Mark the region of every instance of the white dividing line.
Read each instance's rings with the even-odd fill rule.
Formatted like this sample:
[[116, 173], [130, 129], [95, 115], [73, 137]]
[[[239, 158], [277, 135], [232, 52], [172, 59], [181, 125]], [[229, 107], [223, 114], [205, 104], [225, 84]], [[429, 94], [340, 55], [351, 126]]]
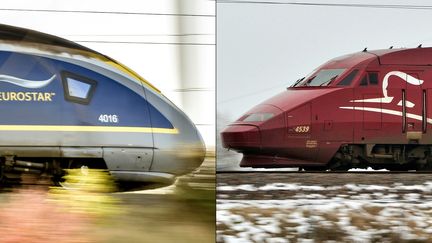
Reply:
[[[393, 115], [397, 116], [402, 117], [402, 113], [403, 112], [394, 110], [377, 108], [369, 107], [338, 107], [341, 109], [359, 110], [364, 111], [368, 111], [377, 113], [381, 113]], [[406, 113], [406, 115], [409, 119], [410, 118], [417, 120], [422, 121], [422, 116], [410, 113]], [[432, 120], [431, 118], [427, 118], [427, 122], [430, 124], [432, 124]]]

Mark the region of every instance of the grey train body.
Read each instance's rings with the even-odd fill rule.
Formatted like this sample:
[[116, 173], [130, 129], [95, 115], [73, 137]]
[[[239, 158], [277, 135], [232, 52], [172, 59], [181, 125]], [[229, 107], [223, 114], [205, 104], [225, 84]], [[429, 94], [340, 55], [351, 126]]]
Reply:
[[[105, 167], [118, 181], [137, 183], [155, 182], [172, 183], [176, 176], [191, 172], [201, 164], [205, 155], [205, 145], [197, 129], [190, 119], [155, 88], [132, 71], [108, 57], [66, 40], [30, 30], [0, 25], [0, 53], [4, 53], [3, 70], [0, 61], [0, 110], [7, 119], [0, 124], [0, 178], [28, 171], [38, 173], [58, 173], [59, 169], [78, 167], [84, 164], [89, 167]], [[41, 89], [30, 88], [18, 83], [25, 79], [36, 84], [36, 80], [41, 80], [39, 73], [49, 72], [56, 77], [52, 82]], [[29, 64], [23, 64], [23, 71], [9, 72], [8, 66], [19, 62], [32, 63], [25, 58], [30, 57], [41, 63], [26, 68]], [[41, 93], [44, 97], [35, 97]], [[33, 114], [30, 118], [24, 114]]]

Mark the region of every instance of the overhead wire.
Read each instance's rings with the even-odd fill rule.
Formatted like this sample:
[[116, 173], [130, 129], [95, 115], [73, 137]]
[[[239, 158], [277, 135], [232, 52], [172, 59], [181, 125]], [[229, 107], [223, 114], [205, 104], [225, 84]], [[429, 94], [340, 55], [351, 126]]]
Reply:
[[62, 36], [66, 36], [85, 37], [91, 36], [104, 37], [142, 37], [153, 36], [151, 37], [158, 36], [172, 36], [176, 37], [193, 36], [213, 36], [216, 34], [206, 33], [190, 33], [188, 34], [63, 34], [65, 35], [59, 34]]
[[[82, 34], [72, 35], [74, 34], [68, 35], [60, 35], [58, 36], [73, 37], [177, 37], [200, 36], [214, 36], [214, 34], [202, 33], [202, 34], [199, 33], [195, 34]], [[143, 41], [117, 41], [95, 40], [74, 40], [75, 42], [90, 43], [113, 44], [142, 44], [157, 45], [155, 44], [162, 45], [215, 45], [214, 43], [210, 43], [188, 42], [165, 42]]]
[[[70, 13], [93, 14], [106, 14], [129, 15], [145, 15], [164, 16], [187, 17], [210, 17], [214, 18], [216, 16], [213, 14], [194, 14], [172, 13], [164, 13], [142, 12], [111, 11], [105, 11], [83, 10], [67, 10], [45, 9], [32, 9], [10, 8], [0, 8], [0, 11], [7, 11], [30, 12], [39, 12], [62, 13]], [[160, 45], [216, 45], [211, 43], [204, 43], [182, 42], [158, 42], [136, 41], [110, 41], [88, 40], [77, 40], [74, 42], [90, 43], [113, 44], [137, 44]], [[200, 33], [192, 34], [163, 34], [157, 35], [153, 34], [127, 35], [117, 34], [119, 35], [99, 35], [95, 34], [89, 35], [62, 35], [65, 36], [95, 36], [112, 37], [120, 36], [124, 37], [137, 36], [174, 36], [179, 37], [194, 36], [198, 36], [213, 35], [215, 34]]]
[[[108, 11], [79, 10], [67, 10], [45, 9], [32, 9], [10, 8], [0, 8], [0, 11], [8, 11], [31, 12], [39, 12], [62, 13], [70, 13], [93, 14], [106, 14], [129, 15], [147, 15], [164, 16], [187, 17], [216, 17], [212, 14], [193, 14], [171, 13], [163, 13], [141, 12]], [[204, 43], [182, 42], [158, 42], [136, 41], [110, 41], [88, 40], [75, 40], [75, 42], [88, 43], [115, 44], [136, 44], [159, 45], [216, 45], [211, 43]], [[213, 34], [201, 33], [191, 34], [165, 34], [157, 35], [153, 34], [127, 35], [117, 34], [119, 35], [99, 35], [95, 34], [89, 35], [62, 35], [65, 36], [98, 36], [111, 37], [120, 36], [124, 37], [137, 36], [172, 36], [181, 37], [192, 36], [196, 36], [215, 35]]]
[[239, 99], [245, 98], [250, 96], [254, 96], [260, 94], [264, 93], [262, 92], [266, 92], [280, 88], [288, 85], [287, 84], [285, 81], [284, 84], [279, 84], [265, 89], [261, 89], [258, 91], [252, 92], [238, 96], [230, 98], [220, 101], [217, 102], [217, 104], [220, 104], [230, 102]]
[[421, 5], [399, 4], [366, 4], [358, 3], [360, 4], [354, 3], [328, 3], [306, 2], [302, 2], [272, 1], [252, 1], [230, 0], [217, 0], [217, 3], [222, 4], [228, 3], [237, 4], [257, 4], [280, 5], [288, 5], [311, 6], [334, 7], [345, 7], [368, 8], [380, 8], [401, 9], [424, 10], [432, 10], [432, 5]]
[[37, 12], [60, 13], [73, 13], [96, 14], [106, 14], [129, 15], [145, 15], [162, 16], [185, 17], [209, 17], [213, 18], [217, 15], [211, 14], [194, 14], [172, 13], [164, 13], [142, 12], [137, 12], [115, 11], [106, 11], [84, 10], [67, 10], [45, 9], [31, 9], [11, 8], [0, 8], [0, 11], [5, 11], [28, 12]]
[[86, 43], [90, 43], [109, 44], [136, 44], [155, 45], [189, 45], [208, 46], [214, 46], [217, 44], [211, 43], [206, 43], [180, 42], [157, 42], [137, 41], [107, 41], [87, 40], [74, 40], [74, 42]]
[[215, 90], [211, 88], [183, 88], [181, 89], [174, 89], [171, 91], [176, 92], [211, 92]]

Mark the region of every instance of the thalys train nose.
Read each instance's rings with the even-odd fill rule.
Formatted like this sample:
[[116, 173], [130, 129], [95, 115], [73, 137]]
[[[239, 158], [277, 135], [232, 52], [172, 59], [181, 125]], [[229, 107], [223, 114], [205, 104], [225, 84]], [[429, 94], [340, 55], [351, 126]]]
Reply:
[[282, 110], [272, 105], [262, 104], [255, 107], [235, 122], [231, 124], [221, 133], [222, 145], [226, 148], [238, 151], [239, 152], [258, 151], [268, 146], [273, 147], [281, 143], [281, 135], [283, 136], [285, 127]]
[[240, 124], [233, 124], [224, 129], [221, 133], [222, 145], [226, 148], [236, 150], [245, 150], [253, 148], [257, 148], [261, 147], [261, 139], [259, 127], [254, 125]]

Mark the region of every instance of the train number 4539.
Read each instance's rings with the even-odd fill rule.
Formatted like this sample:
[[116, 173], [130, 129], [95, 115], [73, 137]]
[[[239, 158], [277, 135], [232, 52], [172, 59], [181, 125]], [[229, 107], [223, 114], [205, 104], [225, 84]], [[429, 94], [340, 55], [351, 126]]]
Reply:
[[98, 119], [100, 122], [105, 123], [117, 123], [119, 122], [119, 118], [118, 115], [108, 114], [101, 114]]
[[309, 126], [298, 126], [294, 128], [295, 132], [300, 133], [305, 133], [309, 132], [310, 128]]

